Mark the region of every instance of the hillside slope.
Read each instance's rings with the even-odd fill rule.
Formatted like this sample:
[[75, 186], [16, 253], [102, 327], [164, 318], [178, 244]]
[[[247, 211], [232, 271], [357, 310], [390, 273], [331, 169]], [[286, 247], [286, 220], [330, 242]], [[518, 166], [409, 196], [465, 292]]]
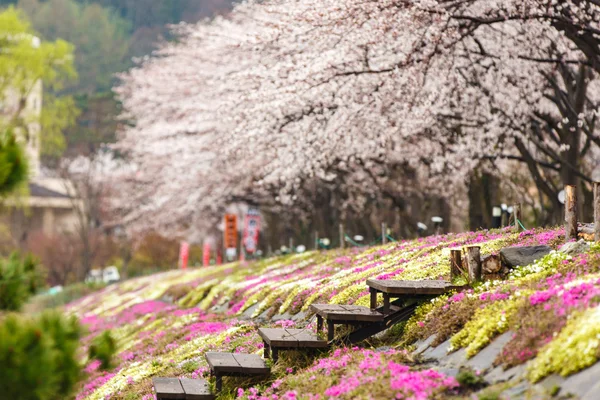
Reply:
[[[440, 236], [400, 242], [378, 247], [317, 252], [271, 259], [243, 266], [235, 264], [170, 272], [129, 281], [110, 287], [68, 305], [67, 310], [80, 316], [89, 329], [84, 345], [103, 330], [111, 328], [119, 343], [118, 367], [110, 371], [99, 371], [97, 361], [88, 362], [86, 369], [88, 376], [78, 395], [77, 399], [153, 399], [150, 377], [155, 376], [208, 376], [203, 354], [207, 351], [261, 352], [262, 343], [255, 331], [258, 326], [299, 326], [314, 329], [314, 320], [304, 312], [313, 302], [368, 305], [367, 278], [394, 279], [447, 279], [449, 274], [449, 249], [470, 244], [480, 244], [483, 254], [490, 254], [510, 245], [546, 244], [556, 249], [562, 244], [562, 229], [519, 232], [489, 231]], [[222, 398], [243, 397], [250, 399], [317, 398], [425, 398], [467, 395], [477, 388], [452, 372], [423, 361], [406, 347], [418, 340], [432, 346], [449, 343], [452, 351], [464, 348], [465, 357], [473, 357], [495, 338], [511, 330], [511, 334], [494, 364], [506, 368], [527, 363], [526, 376], [532, 382], [553, 374], [569, 375], [594, 364], [598, 358], [600, 330], [597, 305], [600, 298], [600, 249], [593, 245], [589, 252], [574, 257], [558, 252], [551, 253], [535, 264], [513, 270], [508, 280], [489, 282], [462, 293], [441, 297], [422, 305], [409, 323], [395, 327], [382, 336], [361, 344], [360, 348], [336, 348], [326, 353], [284, 352], [267, 382], [236, 379], [226, 380]]]

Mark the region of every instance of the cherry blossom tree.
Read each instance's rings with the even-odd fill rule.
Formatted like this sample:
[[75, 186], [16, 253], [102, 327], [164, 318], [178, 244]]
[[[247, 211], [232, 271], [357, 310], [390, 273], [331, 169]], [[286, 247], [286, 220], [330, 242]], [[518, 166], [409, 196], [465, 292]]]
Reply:
[[228, 17], [174, 28], [181, 40], [164, 45], [156, 55], [122, 77], [124, 83], [118, 90], [133, 125], [124, 131], [117, 149], [126, 153], [138, 170], [122, 180], [121, 201], [116, 204], [130, 224], [203, 234], [230, 203], [242, 202], [275, 210], [292, 207], [298, 212], [314, 209], [315, 188], [325, 188], [338, 194], [340, 210], [359, 210], [374, 199], [390, 201], [401, 208], [413, 199], [442, 197], [451, 201], [459, 197], [472, 170], [482, 167], [492, 172], [510, 174], [518, 163], [524, 163], [540, 195], [540, 205], [553, 202], [562, 184], [590, 180], [598, 145], [595, 124], [597, 101], [597, 45], [598, 5], [592, 1], [494, 1], [392, 0], [368, 2], [329, 0], [242, 2]]

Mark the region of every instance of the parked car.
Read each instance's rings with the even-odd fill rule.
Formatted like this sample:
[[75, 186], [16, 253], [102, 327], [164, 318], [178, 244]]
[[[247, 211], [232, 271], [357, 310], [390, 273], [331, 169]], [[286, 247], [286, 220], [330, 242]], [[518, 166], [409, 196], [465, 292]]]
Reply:
[[91, 270], [90, 270], [85, 280], [86, 283], [102, 283], [103, 281], [103, 277], [102, 270], [100, 269], [93, 269]]
[[118, 270], [116, 266], [110, 266], [103, 269], [92, 269], [89, 273], [85, 280], [88, 283], [103, 283], [108, 284], [120, 281], [120, 275]]
[[103, 271], [103, 282], [108, 284], [112, 283], [117, 282], [120, 280], [120, 275], [118, 270], [116, 266], [108, 266], [110, 267], [106, 267]]

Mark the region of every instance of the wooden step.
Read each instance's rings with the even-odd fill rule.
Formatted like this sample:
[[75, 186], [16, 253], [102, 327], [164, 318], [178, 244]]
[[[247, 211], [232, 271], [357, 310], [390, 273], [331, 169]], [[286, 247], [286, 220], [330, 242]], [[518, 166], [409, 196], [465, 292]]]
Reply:
[[355, 344], [383, 331], [400, 322], [408, 321], [415, 311], [419, 303], [418, 301], [413, 301], [409, 304], [401, 306], [402, 300], [398, 300], [390, 306], [391, 313], [387, 314], [382, 322], [374, 323], [362, 326], [349, 334], [336, 340], [333, 344], [338, 345], [344, 344], [346, 345]]
[[254, 354], [233, 353], [207, 352], [205, 356], [210, 368], [216, 379], [216, 387], [217, 393], [221, 391], [222, 387], [222, 376], [258, 376], [270, 374], [270, 369], [266, 364], [262, 358]]
[[207, 381], [203, 379], [171, 378], [164, 378], [158, 377], [152, 379], [156, 395], [158, 400], [166, 399], [183, 400], [214, 400], [215, 396], [211, 392], [210, 387]]
[[367, 307], [350, 305], [320, 304], [312, 304], [310, 307], [311, 311], [315, 312], [317, 316], [317, 333], [321, 331], [323, 326], [323, 319], [327, 320], [327, 340], [332, 341], [334, 337], [335, 324], [358, 325], [377, 323], [383, 321], [384, 315]]
[[156, 395], [158, 400], [165, 399], [185, 399], [185, 393], [181, 384], [178, 378], [152, 378], [153, 385], [155, 389]]
[[395, 280], [386, 280], [368, 279], [366, 283], [370, 287], [375, 289], [383, 293], [398, 295], [440, 295], [445, 293], [450, 290], [460, 288], [460, 286], [454, 286], [451, 282], [440, 280], [425, 280], [417, 281]]
[[327, 341], [319, 338], [315, 333], [302, 329], [280, 328], [259, 328], [258, 333], [264, 341], [264, 357], [269, 359], [271, 351], [274, 363], [278, 361], [278, 350], [284, 350], [306, 348], [324, 348], [328, 347]]
[[401, 310], [402, 308], [402, 307], [395, 305], [391, 304], [390, 307], [389, 311], [391, 315], [392, 314], [395, 313]]
[[388, 280], [368, 279], [366, 282], [370, 292], [370, 306], [372, 310], [377, 310], [377, 293], [382, 293], [384, 302], [383, 308], [381, 310], [384, 315], [390, 314], [390, 298], [417, 299], [429, 299], [443, 294], [451, 290], [460, 289], [465, 288], [462, 286], [454, 286], [451, 282], [440, 280], [425, 280], [417, 281], [395, 280]]
[[211, 391], [209, 383], [204, 379], [196, 379], [180, 378], [180, 382], [183, 388], [186, 395], [185, 400], [213, 400], [215, 397]]
[[337, 321], [335, 323], [354, 322], [375, 322], [382, 321], [384, 316], [382, 314], [367, 307], [351, 305], [319, 304], [312, 304], [310, 307], [313, 312], [327, 320]]

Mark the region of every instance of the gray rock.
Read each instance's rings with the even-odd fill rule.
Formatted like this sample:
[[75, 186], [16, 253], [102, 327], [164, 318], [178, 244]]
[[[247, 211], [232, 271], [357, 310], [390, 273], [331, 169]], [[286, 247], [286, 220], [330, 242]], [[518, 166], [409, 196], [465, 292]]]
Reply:
[[390, 333], [390, 329], [386, 329], [372, 336], [372, 338], [379, 340], [384, 340], [388, 337]]
[[595, 225], [594, 223], [581, 223], [579, 224], [578, 225], [578, 231], [581, 233], [589, 235], [594, 235]]
[[525, 266], [533, 263], [549, 253], [552, 250], [549, 246], [542, 245], [538, 246], [525, 246], [519, 247], [519, 246], [503, 248], [500, 252], [500, 256], [504, 264], [509, 267]]
[[304, 321], [306, 318], [308, 313], [301, 311], [296, 314], [292, 315], [291, 320], [295, 321], [293, 322]]
[[448, 366], [453, 366], [460, 367], [465, 365], [467, 361], [466, 349], [462, 348], [450, 354], [446, 357], [439, 361], [440, 363]]
[[259, 305], [257, 302], [249, 307], [242, 313], [241, 317], [244, 318], [248, 318], [248, 319], [252, 318], [253, 313], [254, 313], [259, 306]]
[[159, 300], [169, 304], [174, 304], [174, 297], [171, 295], [163, 295]]
[[258, 319], [266, 321], [269, 320], [268, 315], [270, 311], [270, 309], [268, 309], [264, 311], [257, 317]]
[[534, 386], [540, 391], [546, 393], [551, 393], [565, 381], [565, 379], [559, 375], [555, 374], [548, 376], [540, 382]]
[[415, 343], [416, 347], [416, 349], [414, 352], [415, 355], [418, 355], [422, 353], [429, 348], [431, 344], [435, 339], [436, 335], [432, 335], [423, 341], [417, 341], [419, 342]]
[[277, 314], [272, 317], [272, 321], [289, 320], [291, 320], [293, 316], [289, 313], [287, 312], [283, 314]]
[[422, 354], [423, 358], [429, 360], [429, 359], [434, 360], [439, 360], [447, 356], [448, 355], [447, 351], [450, 346], [450, 340], [447, 340], [434, 348], [430, 348], [424, 352]]
[[525, 365], [519, 365], [504, 371], [503, 367], [499, 366], [495, 368], [486, 375], [484, 376], [485, 380], [493, 384], [504, 382], [511, 380], [518, 380], [523, 378], [526, 371]]
[[582, 239], [576, 242], [569, 242], [565, 244], [558, 250], [562, 252], [573, 256], [589, 252], [591, 246], [584, 240]]
[[383, 346], [375, 349], [375, 352], [389, 352], [387, 351], [392, 350], [392, 347], [388, 346]]
[[458, 375], [460, 371], [460, 369], [459, 368], [447, 367], [440, 367], [442, 368], [437, 368], [437, 369], [439, 372], [444, 374], [444, 375], [456, 378]]
[[216, 305], [211, 308], [210, 311], [216, 314], [219, 314], [224, 313], [229, 310], [229, 305], [228, 301], [226, 301], [224, 302]]
[[508, 331], [496, 338], [486, 347], [468, 361], [466, 365], [476, 371], [484, 372], [492, 368], [494, 361], [506, 345], [513, 337], [514, 333], [510, 331]]
[[597, 363], [592, 366], [580, 372], [570, 376], [561, 384], [561, 394], [565, 394], [569, 393], [578, 397], [582, 397], [592, 390], [598, 382], [600, 378], [600, 363]]
[[499, 383], [508, 380], [506, 379], [501, 379], [501, 377], [504, 373], [505, 372], [502, 366], [497, 366], [487, 373], [484, 377], [484, 378], [488, 383], [493, 384]]
[[519, 383], [512, 387], [502, 392], [501, 397], [513, 400], [523, 398], [525, 394], [528, 390], [530, 386], [529, 382], [524, 381], [520, 383]]
[[600, 382], [595, 385], [587, 392], [582, 396], [581, 395], [581, 400], [597, 400], [600, 396]]

